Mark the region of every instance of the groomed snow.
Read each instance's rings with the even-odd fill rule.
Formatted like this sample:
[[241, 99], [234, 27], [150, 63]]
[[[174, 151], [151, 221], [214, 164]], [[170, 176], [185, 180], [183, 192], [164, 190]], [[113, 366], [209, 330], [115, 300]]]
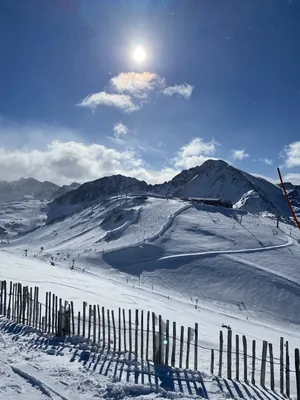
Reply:
[[[278, 230], [275, 219], [246, 213], [242, 211], [203, 206], [194, 207], [184, 201], [150, 198], [146, 200], [130, 197], [121, 199], [113, 198], [92, 208], [85, 209], [63, 220], [52, 223], [28, 234], [12, 240], [9, 246], [3, 243], [0, 253], [0, 278], [39, 286], [41, 296], [48, 290], [74, 303], [76, 309], [81, 309], [83, 301], [113, 309], [121, 308], [150, 310], [181, 325], [192, 326], [198, 321], [200, 329], [200, 343], [209, 349], [218, 347], [218, 333], [223, 323], [231, 326], [233, 333], [246, 334], [248, 339], [256, 339], [259, 350], [263, 339], [273, 343], [275, 356], [278, 357], [280, 335], [289, 341], [292, 351], [299, 343], [300, 248], [299, 242], [300, 234], [292, 226], [281, 223]], [[203, 351], [200, 368], [204, 373], [209, 370], [209, 351]], [[76, 269], [70, 270], [71, 260], [75, 260]], [[56, 265], [50, 266], [51, 256]], [[23, 255], [28, 248], [28, 258]], [[196, 297], [199, 307], [195, 309]], [[245, 308], [239, 306], [244, 302]]]

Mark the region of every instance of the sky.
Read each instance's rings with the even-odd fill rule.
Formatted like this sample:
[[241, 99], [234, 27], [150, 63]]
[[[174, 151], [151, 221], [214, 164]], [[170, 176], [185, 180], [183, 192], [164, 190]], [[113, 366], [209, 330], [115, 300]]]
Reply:
[[181, 170], [200, 165], [209, 158], [223, 159], [236, 167], [278, 182], [276, 166], [281, 166], [284, 179], [300, 185], [300, 0], [92, 0], [0, 0], [0, 7], [0, 166], [0, 180], [15, 180], [21, 177], [30, 177], [62, 184], [92, 180], [104, 176], [120, 173], [153, 183], [169, 180]]

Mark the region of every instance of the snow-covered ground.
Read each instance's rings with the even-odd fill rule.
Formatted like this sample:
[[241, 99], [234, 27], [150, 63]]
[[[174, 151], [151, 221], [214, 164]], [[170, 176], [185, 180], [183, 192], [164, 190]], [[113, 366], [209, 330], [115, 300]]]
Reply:
[[[63, 220], [52, 223], [11, 241], [10, 245], [3, 243], [0, 253], [0, 278], [39, 287], [42, 297], [47, 290], [74, 303], [76, 310], [81, 309], [83, 301], [113, 309], [141, 309], [161, 314], [163, 318], [185, 326], [194, 326], [195, 321], [199, 323], [199, 344], [209, 349], [218, 349], [218, 333], [223, 323], [231, 326], [234, 334], [246, 335], [249, 340], [255, 339], [260, 353], [262, 340], [273, 342], [275, 357], [278, 357], [280, 336], [288, 340], [291, 350], [299, 346], [300, 244], [300, 233], [293, 227], [280, 223], [279, 230], [274, 219], [246, 213], [242, 211], [205, 206], [195, 206], [179, 200], [154, 198], [142, 199], [129, 197], [121, 199], [112, 198], [96, 206], [81, 211]], [[210, 351], [203, 351], [198, 369], [208, 373]], [[68, 358], [65, 368], [72, 368]], [[74, 259], [76, 268], [69, 270]], [[56, 266], [49, 265], [52, 256]], [[24, 256], [24, 249], [28, 249], [28, 257]], [[195, 308], [196, 297], [199, 308]], [[278, 388], [278, 375], [275, 381]], [[26, 357], [22, 352], [20, 358]], [[296, 391], [293, 385], [292, 394]], [[4, 340], [8, 340], [5, 332]], [[215, 395], [220, 396], [220, 390]], [[243, 303], [245, 308], [239, 306]]]

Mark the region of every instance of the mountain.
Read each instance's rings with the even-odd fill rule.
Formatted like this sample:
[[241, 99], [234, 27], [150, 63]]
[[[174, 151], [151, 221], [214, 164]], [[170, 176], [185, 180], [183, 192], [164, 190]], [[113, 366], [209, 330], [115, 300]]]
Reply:
[[0, 181], [0, 202], [15, 201], [19, 201], [28, 198], [32, 198], [38, 200], [48, 200], [53, 194], [53, 193], [59, 189], [59, 186], [47, 181], [41, 182], [33, 178], [21, 178], [20, 180], [11, 182], [4, 181]]
[[120, 175], [114, 175], [109, 177], [105, 177], [89, 182], [85, 183], [77, 188], [57, 198], [48, 205], [48, 217], [47, 221], [48, 223], [59, 217], [66, 216], [82, 208], [86, 205], [93, 203], [95, 200], [100, 201], [108, 197], [115, 195], [136, 192], [145, 192], [149, 187], [146, 182], [133, 178]]
[[53, 200], [69, 192], [78, 188], [78, 187], [82, 185], [76, 182], [71, 183], [73, 184], [68, 185], [64, 185], [58, 189], [58, 190], [53, 193], [50, 199], [51, 200]]
[[[201, 197], [218, 198], [231, 201], [235, 207], [254, 213], [266, 211], [274, 214], [289, 218], [290, 213], [281, 188], [262, 178], [253, 176], [236, 168], [221, 160], [208, 160], [200, 166], [185, 170], [176, 175], [171, 181], [156, 185], [149, 185], [143, 181], [120, 175], [115, 175], [88, 182], [73, 190], [57, 198], [48, 205], [48, 223], [59, 217], [66, 216], [96, 202], [101, 201], [113, 195], [129, 193], [147, 193], [166, 196], [183, 197]], [[295, 197], [294, 205], [300, 207], [300, 200]]]

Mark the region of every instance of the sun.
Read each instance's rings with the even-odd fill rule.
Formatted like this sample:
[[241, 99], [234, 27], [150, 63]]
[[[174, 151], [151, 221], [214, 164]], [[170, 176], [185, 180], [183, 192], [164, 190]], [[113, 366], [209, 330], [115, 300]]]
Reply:
[[133, 57], [135, 61], [140, 62], [144, 61], [146, 57], [146, 53], [143, 47], [142, 46], [138, 46], [134, 49], [133, 53]]

